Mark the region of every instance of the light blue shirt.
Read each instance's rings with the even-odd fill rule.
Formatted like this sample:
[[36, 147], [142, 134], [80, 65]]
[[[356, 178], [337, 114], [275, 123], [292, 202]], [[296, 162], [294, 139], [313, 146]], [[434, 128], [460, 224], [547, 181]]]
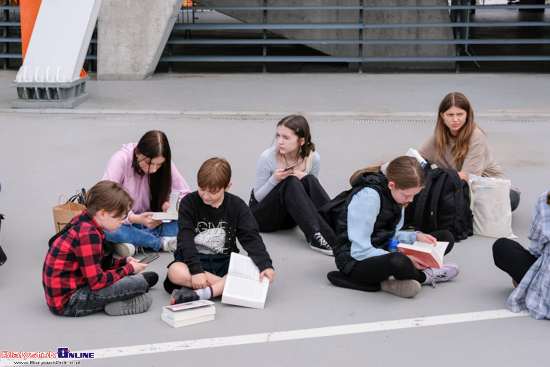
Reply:
[[[348, 220], [348, 237], [351, 242], [351, 248], [350, 252], [352, 257], [359, 261], [366, 259], [370, 257], [382, 255], [388, 253], [387, 251], [377, 248], [372, 245], [371, 238], [376, 220], [380, 212], [381, 201], [380, 196], [376, 190], [366, 187], [354, 195], [348, 207], [347, 222]], [[400, 242], [411, 244], [416, 241], [416, 236], [418, 232], [402, 232], [399, 230], [403, 227], [404, 217], [404, 208], [402, 208], [401, 214], [401, 218], [396, 228], [396, 233], [393, 238]]]
[[[273, 174], [278, 168], [275, 151], [277, 147], [273, 146], [264, 151], [261, 155], [258, 161], [256, 172], [254, 188], [254, 196], [257, 201], [260, 202], [267, 196], [269, 192], [280, 183], [273, 178]], [[318, 153], [314, 152], [312, 168], [310, 174], [311, 174], [318, 178], [320, 169], [320, 158]]]

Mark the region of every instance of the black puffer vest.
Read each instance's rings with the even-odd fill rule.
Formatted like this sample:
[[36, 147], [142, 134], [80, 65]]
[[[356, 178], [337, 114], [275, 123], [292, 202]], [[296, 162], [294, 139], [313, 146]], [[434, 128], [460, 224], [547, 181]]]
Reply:
[[397, 203], [393, 198], [388, 187], [388, 182], [385, 176], [380, 173], [365, 172], [358, 177], [354, 185], [354, 188], [348, 197], [347, 202], [339, 216], [336, 228], [337, 238], [333, 248], [336, 264], [339, 270], [346, 274], [348, 274], [357, 261], [350, 256], [351, 243], [348, 237], [347, 227], [348, 225], [347, 221], [348, 207], [354, 195], [366, 187], [376, 190], [380, 196], [381, 202], [380, 211], [376, 220], [371, 238], [371, 244], [377, 248], [382, 248], [386, 250], [390, 239], [395, 235], [397, 225], [401, 219], [402, 205]]

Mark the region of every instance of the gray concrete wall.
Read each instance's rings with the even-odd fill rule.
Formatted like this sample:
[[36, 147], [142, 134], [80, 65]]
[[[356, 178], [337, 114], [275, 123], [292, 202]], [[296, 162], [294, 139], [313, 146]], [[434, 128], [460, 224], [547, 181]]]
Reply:
[[[382, 11], [368, 11], [364, 13], [364, 24], [426, 23], [450, 23], [449, 11], [445, 10], [427, 10], [423, 11], [407, 10]], [[325, 10], [313, 11], [268, 11], [268, 19], [270, 23], [315, 23], [359, 22], [359, 12], [355, 10], [349, 10], [329, 11]], [[439, 56], [453, 56], [455, 51], [453, 45], [370, 45], [363, 48], [363, 55], [376, 57], [389, 56], [395, 57], [402, 56], [434, 57]], [[453, 39], [452, 28], [386, 28], [384, 29], [366, 29], [363, 34], [363, 39]], [[277, 34], [290, 39], [358, 39], [359, 30], [339, 30], [335, 29], [317, 30], [294, 30], [277, 30]], [[333, 56], [358, 56], [358, 46], [354, 45], [309, 45], [313, 48]], [[370, 6], [416, 6], [427, 5], [425, 0], [366, 0], [363, 5]], [[206, 6], [263, 6], [263, 0], [204, 0], [200, 2]], [[228, 15], [249, 23], [262, 23], [262, 11], [223, 11]], [[316, 6], [326, 6], [330, 5], [347, 6], [356, 6], [359, 2], [355, 0], [308, 0], [299, 5]], [[289, 6], [289, 0], [269, 0], [269, 6]], [[431, 1], [429, 5], [448, 5], [446, 0]], [[382, 63], [375, 65], [381, 67], [395, 67], [403, 64]], [[416, 63], [407, 67], [434, 67], [433, 63], [421, 65]], [[454, 68], [454, 63], [439, 63], [440, 67]]]
[[[138, 3], [130, 0], [104, 0], [99, 14], [97, 75], [99, 80], [144, 80], [153, 74], [174, 24], [181, 5], [181, 0], [158, 0]], [[267, 20], [272, 23], [305, 23], [332, 23], [359, 22], [359, 11], [344, 10], [332, 11], [321, 10], [317, 11], [269, 11]], [[365, 11], [364, 24], [423, 23], [443, 23], [451, 21], [447, 10], [429, 10], [423, 11], [398, 10], [394, 11]], [[432, 56], [454, 56], [454, 45], [370, 45], [363, 48], [363, 56]], [[363, 39], [453, 39], [451, 28], [388, 28], [386, 29], [365, 29]], [[279, 35], [291, 39], [358, 39], [359, 30], [295, 30], [278, 30]], [[358, 56], [358, 45], [309, 45], [320, 51], [333, 56]], [[391, 63], [366, 64], [365, 68], [424, 67], [454, 68], [454, 62], [417, 64]], [[263, 0], [206, 0], [201, 3], [207, 6], [259, 6], [263, 4]], [[248, 23], [262, 23], [262, 11], [227, 11], [226, 14]], [[370, 6], [408, 5], [425, 5], [422, 0], [370, 0], [365, 3]], [[356, 0], [309, 0], [303, 3], [311, 6], [332, 5], [358, 5]], [[271, 0], [268, 5], [275, 6], [289, 5], [287, 0]], [[446, 5], [447, 0], [436, 0], [435, 4]]]
[[153, 74], [174, 24], [182, 3], [182, 0], [162, 0], [146, 1], [118, 0], [104, 0], [99, 15], [98, 31], [97, 70], [98, 80], [144, 80]]

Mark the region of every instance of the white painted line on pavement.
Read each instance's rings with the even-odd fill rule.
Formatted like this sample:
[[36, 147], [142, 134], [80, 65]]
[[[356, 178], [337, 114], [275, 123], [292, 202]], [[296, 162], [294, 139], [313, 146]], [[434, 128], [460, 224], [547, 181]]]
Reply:
[[168, 352], [232, 346], [283, 341], [337, 336], [373, 332], [442, 325], [526, 316], [530, 315], [526, 310], [519, 313], [513, 313], [505, 309], [497, 310], [416, 318], [348, 325], [266, 333], [182, 341], [100, 349], [84, 351], [94, 353], [94, 359], [119, 357]]

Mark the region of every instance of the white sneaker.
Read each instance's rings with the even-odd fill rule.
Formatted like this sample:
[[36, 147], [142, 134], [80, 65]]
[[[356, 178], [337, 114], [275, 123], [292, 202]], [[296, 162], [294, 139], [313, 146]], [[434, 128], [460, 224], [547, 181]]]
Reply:
[[426, 279], [422, 284], [431, 284], [435, 289], [436, 283], [440, 282], [444, 282], [452, 279], [456, 277], [459, 273], [459, 268], [457, 264], [448, 262], [443, 264], [442, 268], [439, 269], [435, 268], [428, 268], [422, 271], [426, 274]]
[[136, 250], [134, 245], [129, 243], [113, 243], [113, 247], [115, 252], [122, 257], [127, 257], [132, 256], [135, 254]]
[[177, 237], [163, 237], [163, 243], [162, 247], [163, 251], [170, 252], [174, 252], [177, 248]]

